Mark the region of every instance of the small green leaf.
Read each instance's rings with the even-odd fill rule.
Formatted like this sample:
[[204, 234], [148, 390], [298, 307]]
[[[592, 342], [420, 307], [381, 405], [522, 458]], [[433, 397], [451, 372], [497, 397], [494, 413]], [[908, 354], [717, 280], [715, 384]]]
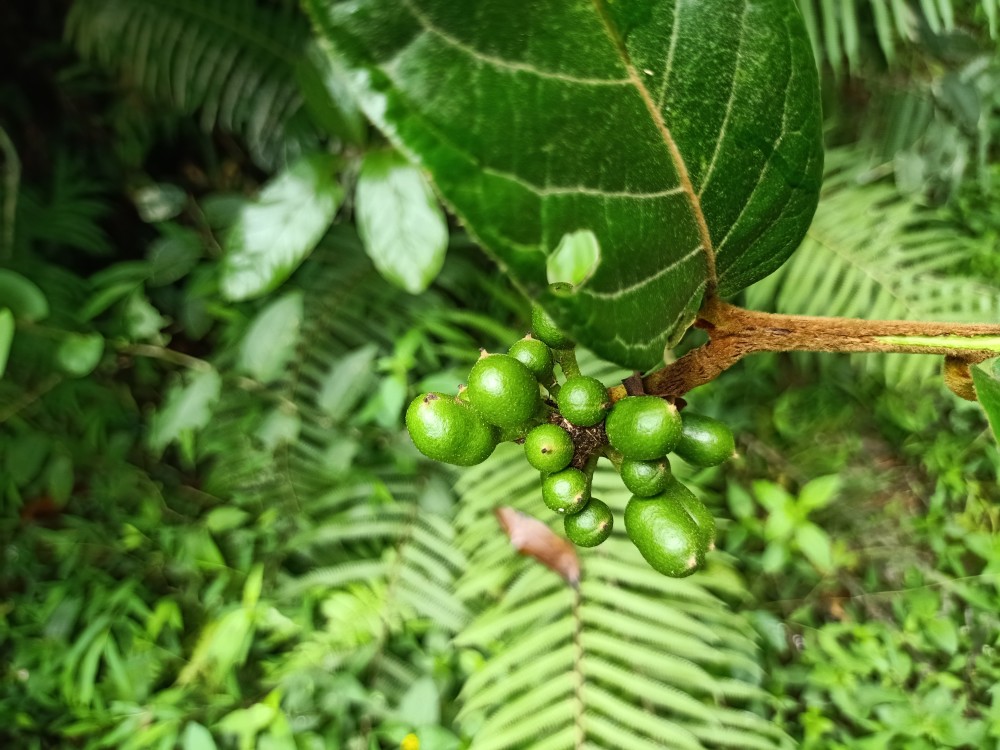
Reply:
[[236, 223], [229, 232], [224, 242], [225, 256], [222, 267], [221, 292], [229, 300], [243, 300], [260, 296], [272, 290], [285, 281], [316, 246], [332, 222], [343, 197], [343, 189], [336, 180], [336, 157], [326, 154], [315, 154], [301, 158], [267, 184], [256, 200], [243, 206]]
[[412, 727], [436, 724], [440, 723], [440, 698], [438, 689], [432, 677], [424, 676], [415, 681], [401, 698], [396, 713], [399, 719]]
[[62, 340], [56, 352], [56, 360], [58, 365], [66, 374], [76, 377], [83, 377], [90, 374], [98, 365], [104, 353], [105, 339], [98, 333], [81, 334], [77, 333], [70, 333]]
[[985, 411], [995, 439], [1000, 440], [1000, 381], [995, 378], [980, 367], [971, 368], [975, 390], [979, 401]]
[[213, 409], [219, 398], [221, 391], [221, 378], [214, 369], [191, 373], [186, 379], [176, 383], [169, 390], [162, 406], [151, 420], [148, 441], [151, 450], [158, 455], [171, 443], [206, 426], [211, 418]]
[[446, 218], [422, 172], [397, 153], [386, 151], [374, 151], [366, 155], [358, 181], [356, 193], [356, 218], [359, 233], [366, 251], [383, 277], [411, 294], [421, 293], [434, 280], [442, 267], [447, 249], [448, 235]]
[[946, 617], [935, 616], [929, 619], [925, 623], [926, 633], [935, 644], [944, 651], [949, 654], [953, 654], [958, 650], [959, 640], [958, 632], [953, 622]]
[[259, 313], [249, 327], [241, 343], [238, 366], [241, 371], [263, 383], [269, 383], [281, 377], [297, 346], [303, 315], [303, 294], [296, 291], [287, 294], [272, 302]]
[[181, 742], [183, 750], [216, 750], [217, 746], [210, 731], [202, 725], [196, 722], [188, 722], [182, 735]]
[[34, 322], [45, 319], [49, 314], [49, 305], [47, 299], [41, 290], [35, 283], [18, 273], [8, 270], [0, 269], [0, 299], [5, 307], [10, 310], [16, 319]]
[[815, 478], [803, 486], [799, 494], [798, 505], [808, 512], [826, 507], [834, 498], [840, 487], [841, 481], [839, 475], [834, 474]]
[[821, 573], [829, 573], [833, 567], [832, 550], [829, 536], [817, 525], [808, 522], [796, 528], [795, 535], [796, 543], [803, 554]]
[[565, 234], [556, 249], [549, 257], [547, 263], [547, 278], [550, 283], [566, 282], [575, 286], [584, 284], [592, 275], [600, 263], [600, 248], [596, 236], [589, 230], [582, 230]]
[[316, 404], [334, 420], [341, 420], [351, 412], [368, 389], [374, 387], [377, 381], [373, 376], [374, 364], [378, 349], [374, 344], [368, 344], [346, 355], [334, 363], [330, 371], [323, 379]]
[[152, 242], [147, 252], [147, 258], [150, 264], [149, 285], [154, 286], [162, 286], [170, 284], [186, 276], [197, 264], [203, 253], [202, 240], [198, 233], [188, 228], [169, 224], [162, 227], [163, 235]]
[[10, 351], [12, 345], [15, 326], [14, 317], [12, 311], [6, 308], [0, 309], [0, 379], [4, 375]]
[[167, 183], [154, 183], [136, 189], [131, 196], [133, 202], [142, 220], [148, 223], [154, 223], [166, 221], [177, 216], [183, 210], [188, 194], [178, 186]]

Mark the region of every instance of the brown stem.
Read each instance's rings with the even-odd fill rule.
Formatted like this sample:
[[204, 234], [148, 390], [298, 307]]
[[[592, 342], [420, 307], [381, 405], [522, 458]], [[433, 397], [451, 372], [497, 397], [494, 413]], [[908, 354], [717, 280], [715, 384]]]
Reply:
[[[696, 326], [706, 330], [711, 340], [643, 380], [646, 391], [669, 398], [677, 398], [697, 387], [713, 380], [744, 357], [754, 353], [802, 351], [848, 353], [852, 352], [933, 354], [949, 358], [954, 372], [955, 362], [971, 364], [999, 356], [995, 349], [958, 348], [940, 345], [915, 345], [886, 339], [904, 337], [1000, 337], [1000, 325], [870, 320], [774, 314], [746, 310], [710, 297], [703, 305]], [[611, 390], [611, 400], [617, 400], [627, 394], [622, 386]]]

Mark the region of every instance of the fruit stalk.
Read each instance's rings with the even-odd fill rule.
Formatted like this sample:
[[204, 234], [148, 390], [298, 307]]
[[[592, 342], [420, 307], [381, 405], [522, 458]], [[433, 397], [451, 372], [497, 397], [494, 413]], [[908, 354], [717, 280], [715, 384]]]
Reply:
[[[946, 357], [954, 369], [956, 363], [967, 369], [969, 365], [1000, 356], [1000, 325], [871, 320], [775, 314], [747, 310], [712, 297], [704, 302], [695, 325], [708, 333], [710, 341], [642, 380], [647, 392], [669, 398], [678, 398], [689, 391], [714, 379], [748, 355], [764, 352], [897, 353], [932, 354]], [[611, 400], [616, 401], [628, 394], [622, 385], [610, 390]], [[967, 398], [971, 394], [967, 391], [957, 393]]]

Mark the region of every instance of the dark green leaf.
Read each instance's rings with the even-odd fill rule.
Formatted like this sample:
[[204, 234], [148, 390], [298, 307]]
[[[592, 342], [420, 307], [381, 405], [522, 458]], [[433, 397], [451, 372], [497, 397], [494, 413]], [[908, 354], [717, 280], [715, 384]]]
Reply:
[[60, 344], [56, 353], [56, 359], [59, 366], [65, 373], [75, 377], [83, 377], [91, 373], [100, 361], [104, 353], [105, 339], [98, 333], [83, 334], [71, 333]]
[[239, 369], [262, 383], [268, 383], [280, 377], [295, 351], [303, 316], [303, 297], [301, 292], [291, 292], [274, 301], [260, 312], [250, 326], [240, 346]]
[[444, 261], [448, 240], [448, 228], [443, 211], [421, 172], [396, 152], [370, 152], [365, 158], [358, 181], [356, 193], [356, 218], [358, 230], [366, 251], [383, 277], [412, 294], [423, 292], [439, 273]]
[[343, 198], [343, 189], [336, 180], [336, 158], [326, 154], [315, 154], [300, 159], [268, 183], [255, 201], [244, 206], [225, 240], [225, 257], [222, 270], [221, 289], [224, 296], [231, 300], [243, 300], [259, 296], [279, 286], [313, 250], [330, 225]]
[[196, 231], [187, 228], [168, 224], [163, 227], [163, 234], [150, 245], [147, 255], [150, 265], [149, 283], [153, 286], [161, 286], [170, 284], [184, 277], [193, 269], [200, 259], [203, 251], [201, 238]]
[[[661, 363], [664, 345], [676, 341], [693, 320], [704, 291], [716, 280], [722, 294], [731, 294], [774, 271], [799, 244], [817, 203], [822, 157], [818, 85], [809, 40], [794, 0], [704, 0], [697, 2], [580, 0], [552, 3], [525, 0], [514, 13], [504, 0], [459, 4], [445, 0], [307, 0], [306, 5], [320, 29], [352, 67], [362, 109], [396, 144], [428, 169], [443, 195], [476, 235], [531, 296], [537, 296], [578, 340], [618, 363], [641, 369]], [[569, 234], [590, 230], [600, 250], [600, 263], [589, 280], [572, 294], [557, 297], [545, 291], [547, 258]]]
[[14, 318], [29, 321], [41, 321], [49, 315], [49, 304], [44, 294], [35, 283], [18, 273], [8, 270], [0, 269], [0, 300], [5, 308], [9, 309], [12, 313]]
[[995, 437], [1000, 441], [1000, 381], [979, 367], [971, 368], [975, 390], [979, 401], [987, 415], [989, 423]]

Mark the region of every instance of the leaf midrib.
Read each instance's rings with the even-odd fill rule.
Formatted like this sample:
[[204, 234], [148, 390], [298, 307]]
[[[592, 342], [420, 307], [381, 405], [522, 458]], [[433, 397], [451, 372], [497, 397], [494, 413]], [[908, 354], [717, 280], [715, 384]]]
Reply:
[[[623, 38], [611, 18], [606, 5], [606, 0], [592, 0], [595, 9], [608, 35], [618, 52], [628, 75], [630, 83], [637, 89], [665, 144], [677, 171], [680, 184], [690, 204], [697, 225], [706, 262], [708, 281], [707, 296], [712, 296], [717, 285], [717, 278], [714, 247], [700, 203], [700, 199], [692, 184], [686, 165], [675, 140], [651, 94], [632, 62]], [[674, 12], [680, 13], [679, 4]]]

